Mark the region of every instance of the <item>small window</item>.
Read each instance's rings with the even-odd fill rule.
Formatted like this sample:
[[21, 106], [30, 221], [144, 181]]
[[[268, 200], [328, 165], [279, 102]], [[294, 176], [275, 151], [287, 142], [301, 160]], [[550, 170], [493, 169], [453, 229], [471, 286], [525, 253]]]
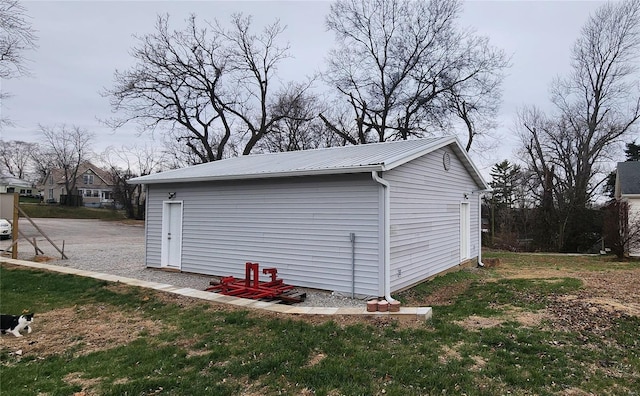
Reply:
[[92, 185], [94, 182], [94, 175], [90, 174], [84, 174], [83, 177], [83, 183], [85, 184]]
[[84, 196], [87, 197], [91, 197], [92, 195], [92, 190], [84, 190]]

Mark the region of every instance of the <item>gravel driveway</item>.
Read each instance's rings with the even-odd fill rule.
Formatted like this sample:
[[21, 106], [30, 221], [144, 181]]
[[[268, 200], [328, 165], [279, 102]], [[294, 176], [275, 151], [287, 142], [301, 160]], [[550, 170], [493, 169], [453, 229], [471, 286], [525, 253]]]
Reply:
[[[64, 245], [64, 251], [69, 259], [61, 260], [61, 254], [25, 219], [20, 219], [20, 231], [30, 239], [36, 238], [38, 247], [44, 251], [45, 255], [56, 259], [47, 263], [57, 265], [110, 274], [148, 281], [163, 283], [200, 290], [205, 289], [209, 284], [211, 276], [170, 272], [146, 268], [144, 264], [144, 224], [140, 222], [125, 222], [79, 219], [55, 219], [42, 218], [33, 220], [60, 249]], [[297, 305], [306, 306], [327, 306], [338, 307], [351, 306], [362, 307], [364, 302], [312, 290], [307, 290], [307, 300]], [[34, 248], [21, 236], [18, 247], [19, 259], [32, 260], [35, 254]], [[1, 240], [0, 251], [11, 245], [11, 240]]]

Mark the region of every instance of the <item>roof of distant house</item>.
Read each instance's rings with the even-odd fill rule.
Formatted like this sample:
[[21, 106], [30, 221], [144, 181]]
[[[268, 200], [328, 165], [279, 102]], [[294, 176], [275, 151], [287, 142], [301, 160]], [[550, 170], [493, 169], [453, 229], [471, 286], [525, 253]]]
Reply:
[[247, 155], [139, 177], [129, 180], [133, 184], [177, 183], [186, 182], [232, 180], [338, 174], [370, 172], [375, 171], [387, 171], [428, 153], [449, 145], [477, 184], [484, 189], [488, 188], [486, 183], [455, 136], [399, 141], [288, 152]]
[[11, 186], [22, 187], [30, 188], [32, 185], [31, 183], [25, 180], [15, 177], [11, 175], [4, 174], [0, 174], [0, 184]]
[[[90, 162], [87, 161], [79, 165], [77, 173], [77, 178], [81, 178], [86, 172], [90, 170], [103, 181], [106, 185], [112, 185], [113, 183], [111, 175], [108, 172], [101, 168], [96, 166]], [[64, 184], [64, 173], [62, 169], [57, 168], [50, 171], [56, 183]]]
[[640, 194], [640, 161], [628, 161], [626, 162], [619, 162], [617, 165], [617, 183], [619, 183], [621, 195], [631, 195]]

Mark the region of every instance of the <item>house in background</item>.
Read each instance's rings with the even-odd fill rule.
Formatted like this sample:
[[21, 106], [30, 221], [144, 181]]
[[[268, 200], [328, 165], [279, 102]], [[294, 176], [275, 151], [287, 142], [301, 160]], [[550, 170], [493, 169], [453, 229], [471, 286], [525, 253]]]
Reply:
[[[615, 198], [628, 204], [627, 228], [640, 225], [640, 161], [628, 161], [617, 163], [617, 169], [615, 189]], [[628, 249], [629, 256], [640, 257], [640, 244], [631, 244]]]
[[25, 180], [9, 175], [4, 174], [0, 174], [0, 193], [18, 193], [22, 196], [30, 196], [37, 195], [38, 191], [31, 183]]
[[[111, 176], [108, 172], [96, 166], [89, 162], [84, 162], [79, 166], [76, 178], [75, 190], [70, 195], [82, 196], [82, 201], [84, 206], [96, 207], [109, 206], [113, 205], [113, 188], [114, 184]], [[61, 202], [61, 196], [69, 195], [65, 186], [65, 177], [63, 169], [52, 169], [47, 174], [42, 185], [39, 186], [41, 194], [46, 202], [51, 203]]]
[[280, 153], [242, 156], [136, 178], [129, 183], [145, 184], [147, 193], [146, 222], [146, 266], [212, 275], [245, 277], [245, 262], [258, 262], [263, 268], [275, 267], [283, 280], [292, 285], [335, 291], [346, 295], [367, 296], [383, 296], [407, 288], [443, 271], [464, 264], [476, 264], [480, 259], [480, 195], [489, 188], [455, 136]]

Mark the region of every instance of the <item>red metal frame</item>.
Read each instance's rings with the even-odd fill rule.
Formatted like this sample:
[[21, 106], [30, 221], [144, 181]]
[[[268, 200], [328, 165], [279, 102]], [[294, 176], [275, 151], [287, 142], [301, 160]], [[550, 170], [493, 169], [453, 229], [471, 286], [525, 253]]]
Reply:
[[288, 292], [294, 289], [294, 286], [284, 284], [282, 280], [277, 278], [277, 268], [266, 268], [262, 270], [263, 275], [269, 274], [271, 279], [267, 282], [261, 282], [259, 279], [259, 264], [248, 262], [245, 265], [245, 279], [237, 279], [232, 276], [222, 278], [219, 283], [213, 284], [205, 290], [207, 291], [218, 292], [225, 295], [233, 296], [252, 299], [280, 299], [292, 302], [302, 301], [305, 297], [299, 298], [284, 295]]

